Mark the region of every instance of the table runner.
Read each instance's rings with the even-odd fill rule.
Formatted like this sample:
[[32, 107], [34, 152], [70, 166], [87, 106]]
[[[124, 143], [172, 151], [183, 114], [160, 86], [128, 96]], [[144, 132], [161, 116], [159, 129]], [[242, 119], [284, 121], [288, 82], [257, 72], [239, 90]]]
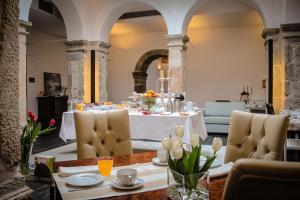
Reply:
[[[70, 187], [67, 186], [65, 182], [67, 177], [60, 177], [57, 173], [53, 174], [53, 177], [61, 194], [62, 198], [67, 200], [70, 199], [76, 199], [78, 200], [83, 199], [87, 199], [104, 198], [124, 195], [138, 193], [160, 189], [167, 188], [167, 167], [157, 166], [152, 163], [146, 163], [140, 164], [141, 163], [137, 164], [118, 167], [114, 167], [112, 171], [111, 176], [105, 177], [105, 181], [97, 188], [85, 190], [69, 192]], [[144, 184], [141, 188], [134, 190], [119, 190], [111, 188], [110, 183], [112, 180], [116, 178], [116, 171], [123, 168], [135, 168], [138, 172], [138, 178], [144, 179]]]

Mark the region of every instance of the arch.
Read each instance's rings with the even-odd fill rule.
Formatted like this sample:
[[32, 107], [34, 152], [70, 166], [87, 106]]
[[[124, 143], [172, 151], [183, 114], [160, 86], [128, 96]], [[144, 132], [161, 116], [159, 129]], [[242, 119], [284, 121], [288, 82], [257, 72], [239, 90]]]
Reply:
[[[191, 4], [190, 7], [185, 15], [181, 20], [182, 21], [178, 21], [175, 31], [176, 32], [184, 34], [187, 32], [188, 26], [192, 18], [196, 13], [201, 6], [207, 3], [211, 3], [213, 1], [209, 0], [198, 0]], [[264, 11], [263, 6], [257, 3], [256, 0], [241, 0], [241, 2], [251, 7], [257, 11], [261, 18], [265, 27], [268, 27], [270, 24], [271, 26], [271, 20], [269, 23], [268, 17], [266, 11]]]
[[168, 24], [166, 23], [166, 19], [164, 10], [158, 6], [157, 6], [151, 3], [153, 2], [148, 2], [136, 0], [130, 0], [126, 1], [115, 1], [110, 3], [106, 5], [106, 8], [102, 8], [103, 12], [101, 12], [97, 18], [98, 18], [96, 26], [96, 32], [99, 36], [100, 40], [105, 42], [109, 42], [109, 36], [113, 26], [119, 18], [131, 8], [134, 8], [138, 6], [150, 6], [154, 9], [161, 13], [167, 28], [168, 30]]
[[[53, 4], [57, 7], [61, 14], [63, 18], [66, 28], [67, 36], [67, 40], [71, 41], [72, 40], [79, 40], [84, 38], [84, 33], [81, 19], [77, 9], [73, 1], [71, 0], [63, 0], [65, 1], [57, 0], [52, 0]], [[27, 22], [29, 19], [29, 14], [31, 6], [33, 0], [20, 0], [19, 2], [19, 6], [20, 12], [19, 19]]]
[[134, 81], [134, 91], [140, 93], [142, 93], [146, 91], [146, 83], [148, 74], [147, 71], [149, 67], [150, 64], [155, 60], [159, 58], [168, 58], [168, 50], [166, 49], [155, 49], [146, 52], [141, 56], [137, 63], [135, 67], [135, 71], [132, 73]]

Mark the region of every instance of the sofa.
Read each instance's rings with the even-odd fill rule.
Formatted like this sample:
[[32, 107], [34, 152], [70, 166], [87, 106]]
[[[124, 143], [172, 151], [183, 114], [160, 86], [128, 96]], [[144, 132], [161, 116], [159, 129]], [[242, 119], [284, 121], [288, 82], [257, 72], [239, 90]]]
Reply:
[[204, 115], [204, 119], [206, 127], [208, 133], [217, 133], [228, 134], [228, 131], [230, 123], [230, 119], [232, 111], [235, 110], [245, 111], [245, 102], [243, 101], [238, 101], [234, 102], [206, 102], [205, 105], [203, 113]]

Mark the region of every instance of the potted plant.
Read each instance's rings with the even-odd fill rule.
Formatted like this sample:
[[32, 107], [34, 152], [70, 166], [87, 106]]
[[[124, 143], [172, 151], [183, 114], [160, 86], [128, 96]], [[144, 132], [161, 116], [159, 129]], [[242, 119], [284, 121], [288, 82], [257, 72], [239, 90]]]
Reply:
[[46, 129], [42, 130], [41, 129], [41, 123], [37, 121], [37, 117], [31, 112], [29, 112], [28, 115], [27, 124], [24, 128], [21, 137], [20, 141], [21, 145], [21, 156], [20, 167], [20, 171], [22, 175], [28, 175], [30, 171], [29, 168], [29, 160], [31, 153], [33, 144], [40, 135], [48, 133], [54, 130], [55, 130], [55, 120], [51, 118], [49, 125]]
[[183, 135], [183, 131], [176, 131], [176, 137], [171, 138], [163, 138], [162, 143], [163, 148], [167, 151], [167, 159], [169, 168], [175, 182], [168, 190], [168, 194], [171, 198], [176, 199], [204, 199], [208, 196], [208, 192], [207, 188], [203, 188], [200, 183], [199, 185], [201, 179], [204, 179], [207, 174], [207, 170], [209, 169], [216, 157], [216, 152], [221, 148], [222, 144], [221, 138], [214, 138], [212, 144], [213, 152], [214, 152], [212, 156], [206, 156], [206, 161], [202, 164], [200, 163], [201, 149], [200, 139], [198, 134], [191, 134], [190, 140], [190, 144], [183, 144], [182, 139]]

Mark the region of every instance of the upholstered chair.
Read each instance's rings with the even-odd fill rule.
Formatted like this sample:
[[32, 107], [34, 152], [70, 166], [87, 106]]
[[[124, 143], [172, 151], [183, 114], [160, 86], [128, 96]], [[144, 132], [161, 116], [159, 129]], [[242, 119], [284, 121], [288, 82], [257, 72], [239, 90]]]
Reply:
[[255, 200], [259, 199], [268, 200], [299, 199], [300, 199], [300, 163], [292, 162], [273, 161], [269, 160], [247, 159], [240, 159], [235, 162], [227, 178], [223, 195], [223, 200]]
[[77, 158], [80, 159], [94, 158], [98, 156], [108, 156], [119, 155], [132, 154], [132, 147], [130, 134], [128, 110], [117, 110], [119, 111], [99, 112], [93, 112], [89, 111], [83, 112], [75, 112], [74, 115], [75, 124], [77, 141]]
[[229, 132], [227, 143], [227, 147], [224, 162], [226, 163], [235, 161], [240, 158], [253, 158], [258, 159], [277, 160], [281, 160], [285, 143], [287, 131], [289, 120], [287, 116], [273, 115], [260, 114], [256, 114], [245, 112], [237, 111], [233, 111], [231, 117]]

